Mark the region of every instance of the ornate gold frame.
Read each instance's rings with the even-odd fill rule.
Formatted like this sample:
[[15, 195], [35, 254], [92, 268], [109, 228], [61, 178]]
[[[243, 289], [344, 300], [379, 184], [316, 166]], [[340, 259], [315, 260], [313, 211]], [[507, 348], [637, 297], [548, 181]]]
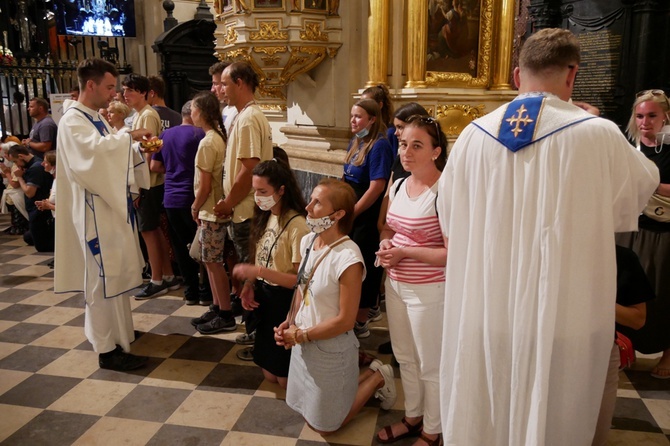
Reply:
[[405, 88], [428, 87], [454, 87], [487, 88], [491, 83], [494, 27], [494, 17], [495, 3], [501, 3], [506, 0], [480, 0], [480, 19], [477, 73], [476, 78], [467, 73], [453, 72], [443, 72], [427, 71], [426, 64], [428, 25], [428, 0], [408, 0], [407, 28], [414, 31], [408, 33], [408, 78]]

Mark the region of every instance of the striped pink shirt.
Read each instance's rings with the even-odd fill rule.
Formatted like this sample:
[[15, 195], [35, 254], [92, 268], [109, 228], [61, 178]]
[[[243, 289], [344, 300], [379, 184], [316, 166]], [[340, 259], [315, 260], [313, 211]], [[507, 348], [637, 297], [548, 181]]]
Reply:
[[[387, 216], [387, 222], [390, 228], [396, 232], [391, 241], [395, 247], [445, 247], [435, 207], [435, 201], [437, 194], [437, 181], [433, 186], [417, 197], [411, 198], [407, 195], [406, 188], [407, 181], [403, 181], [396, 194], [396, 186], [392, 186], [390, 194], [390, 204]], [[445, 267], [429, 265], [414, 259], [404, 258], [393, 268], [387, 270], [388, 277], [404, 283], [421, 284], [445, 282]]]

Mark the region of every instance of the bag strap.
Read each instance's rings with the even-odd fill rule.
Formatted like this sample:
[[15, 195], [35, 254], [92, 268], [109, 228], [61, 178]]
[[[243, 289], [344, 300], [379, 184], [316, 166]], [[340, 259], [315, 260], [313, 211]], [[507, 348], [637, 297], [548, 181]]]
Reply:
[[288, 226], [292, 220], [301, 215], [302, 214], [295, 214], [294, 216], [290, 218], [282, 228], [279, 233], [276, 237], [272, 245], [269, 250], [267, 260], [266, 258], [265, 267], [267, 268], [269, 264], [269, 263], [272, 253], [273, 250], [277, 244], [279, 239]]
[[316, 262], [312, 269], [303, 289], [299, 290], [299, 283], [308, 259], [309, 253], [317, 236], [315, 236], [309, 246], [299, 272], [297, 282], [294, 288], [294, 292], [288, 316], [289, 325], [294, 324], [298, 309], [296, 307], [297, 300], [296, 296], [300, 290], [302, 297], [301, 301], [304, 301], [304, 297], [308, 290], [309, 284], [312, 279], [317, 268], [325, 257], [329, 254], [332, 249], [350, 239], [347, 235], [342, 237], [332, 244], [328, 246], [326, 250]]

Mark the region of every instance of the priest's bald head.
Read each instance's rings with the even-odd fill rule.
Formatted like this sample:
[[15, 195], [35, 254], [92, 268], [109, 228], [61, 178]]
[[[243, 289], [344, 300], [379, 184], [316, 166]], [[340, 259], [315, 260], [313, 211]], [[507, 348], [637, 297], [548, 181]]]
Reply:
[[84, 105], [94, 110], [102, 108], [107, 108], [108, 104], [116, 97], [116, 80], [118, 76], [118, 71], [114, 65], [102, 59], [90, 58], [82, 61], [77, 68], [77, 75], [80, 88], [80, 95], [78, 101]]
[[552, 93], [567, 101], [572, 93], [580, 59], [580, 47], [578, 39], [570, 31], [563, 29], [544, 29], [532, 35], [524, 44], [520, 52], [519, 65], [514, 72], [514, 80], [521, 93], [536, 91]]

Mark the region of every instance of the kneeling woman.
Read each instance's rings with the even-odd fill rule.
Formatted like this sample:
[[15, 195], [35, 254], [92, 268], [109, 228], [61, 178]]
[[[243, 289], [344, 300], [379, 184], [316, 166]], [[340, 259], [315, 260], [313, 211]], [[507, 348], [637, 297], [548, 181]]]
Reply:
[[382, 409], [390, 409], [395, 401], [396, 395], [392, 368], [376, 360], [359, 377], [358, 360], [358, 341], [353, 332], [365, 270], [359, 247], [347, 236], [353, 223], [356, 196], [352, 188], [344, 182], [332, 179], [323, 179], [313, 191], [307, 210], [307, 224], [314, 233], [303, 237], [301, 244], [303, 259], [298, 275], [298, 290], [290, 316], [276, 330], [275, 338], [278, 344], [292, 349], [286, 403], [302, 415], [311, 428], [322, 434], [332, 433], [351, 420], [373, 394], [382, 400]]
[[243, 307], [247, 310], [255, 310], [253, 319], [257, 322], [253, 353], [254, 362], [263, 369], [265, 379], [286, 388], [291, 352], [275, 344], [273, 329], [285, 320], [290, 308], [299, 264], [301, 259], [300, 248], [301, 239], [309, 232], [305, 222], [305, 201], [290, 168], [281, 159], [260, 162], [253, 170], [252, 185], [255, 191], [256, 207], [251, 225], [250, 242], [252, 249], [249, 257], [255, 259], [255, 264], [239, 264], [234, 267], [233, 276], [245, 282], [241, 295]]

